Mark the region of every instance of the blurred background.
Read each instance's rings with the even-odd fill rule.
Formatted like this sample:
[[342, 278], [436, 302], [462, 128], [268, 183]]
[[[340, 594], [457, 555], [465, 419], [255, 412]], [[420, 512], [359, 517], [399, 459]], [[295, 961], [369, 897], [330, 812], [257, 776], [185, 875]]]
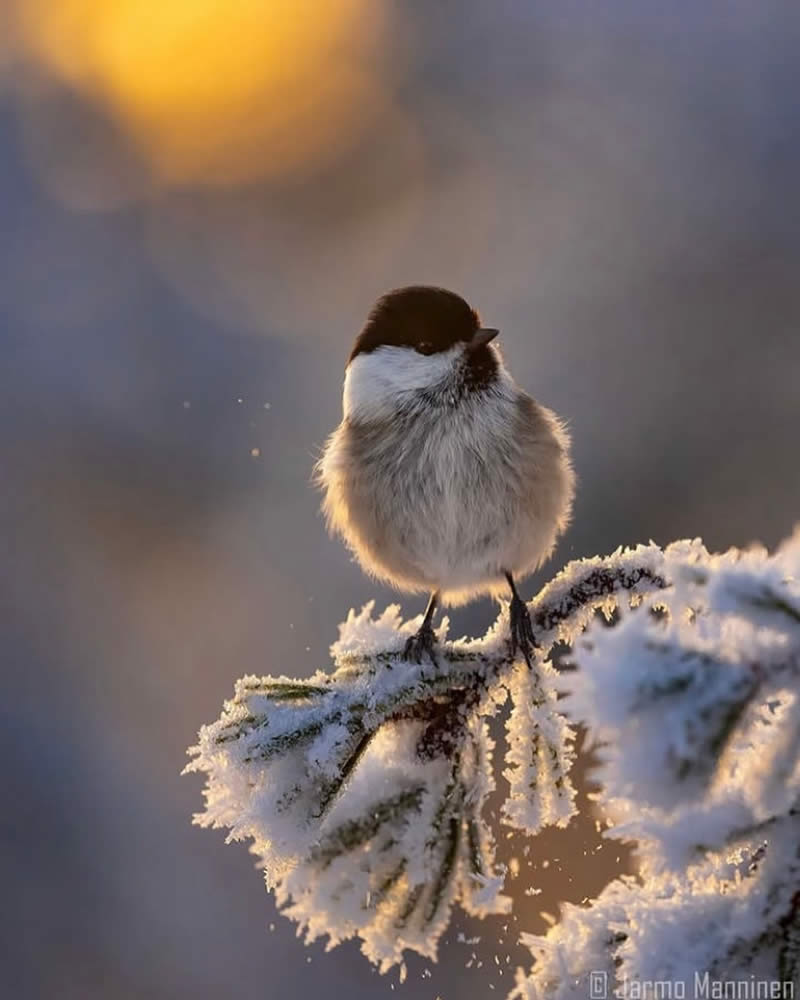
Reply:
[[[0, 443], [3, 807], [0, 834], [2, 980], [12, 997], [295, 1000], [318, 990], [343, 998], [506, 996], [517, 961], [516, 933], [546, 928], [542, 912], [593, 895], [624, 862], [617, 845], [600, 846], [591, 817], [531, 845], [503, 844], [519, 861], [517, 922], [455, 920], [437, 965], [411, 960], [407, 984], [376, 976], [354, 947], [306, 949], [276, 910], [244, 847], [190, 825], [202, 803], [199, 777], [178, 777], [199, 724], [213, 719], [241, 673], [309, 673], [321, 666], [349, 606], [394, 598], [365, 579], [338, 543], [327, 539], [309, 477], [318, 449], [339, 418], [342, 371], [351, 341], [375, 297], [408, 282], [440, 283], [465, 294], [494, 327], [518, 381], [570, 421], [580, 485], [574, 523], [545, 573], [525, 585], [529, 594], [565, 561], [633, 542], [701, 535], [712, 548], [780, 541], [798, 518], [800, 175], [800, 8], [794, 0], [609, 0], [605, 3], [455, 0], [4, 0], [0, 21]], [[484, 601], [453, 614], [451, 634], [484, 631], [495, 611]], [[421, 601], [402, 599], [408, 615], [422, 610]]]

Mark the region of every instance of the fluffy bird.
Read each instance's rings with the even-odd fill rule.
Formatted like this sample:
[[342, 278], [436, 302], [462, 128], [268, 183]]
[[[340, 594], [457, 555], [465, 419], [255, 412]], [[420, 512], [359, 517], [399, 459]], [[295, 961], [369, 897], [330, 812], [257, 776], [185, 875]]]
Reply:
[[366, 572], [402, 591], [430, 593], [421, 628], [406, 642], [404, 657], [420, 662], [424, 653], [435, 662], [434, 614], [439, 605], [458, 605], [486, 592], [500, 598], [508, 593], [512, 652], [521, 651], [530, 665], [533, 634], [528, 608], [517, 591], [517, 581], [537, 568], [549, 556], [569, 520], [574, 488], [567, 432], [558, 418], [514, 383], [495, 341], [499, 330], [482, 326], [477, 312], [459, 295], [438, 287], [414, 286], [394, 290], [377, 300], [353, 346], [345, 370], [342, 421], [328, 439], [315, 471], [325, 495], [322, 506], [330, 531], [341, 536]]

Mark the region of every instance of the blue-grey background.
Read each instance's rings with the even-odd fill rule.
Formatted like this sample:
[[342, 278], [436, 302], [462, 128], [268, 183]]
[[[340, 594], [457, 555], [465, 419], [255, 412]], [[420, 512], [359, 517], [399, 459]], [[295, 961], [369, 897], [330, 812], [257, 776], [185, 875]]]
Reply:
[[[438, 966], [412, 961], [407, 984], [376, 976], [354, 948], [306, 949], [276, 911], [246, 850], [189, 824], [202, 802], [199, 777], [179, 777], [185, 750], [243, 672], [306, 673], [322, 665], [348, 607], [393, 596], [370, 583], [324, 531], [308, 476], [319, 447], [339, 416], [342, 371], [349, 344], [373, 299], [386, 288], [414, 281], [448, 285], [465, 294], [501, 333], [506, 357], [521, 384], [569, 420], [580, 486], [574, 521], [548, 572], [572, 558], [642, 541], [701, 535], [711, 547], [779, 542], [798, 519], [800, 176], [800, 6], [773, 1], [449, 2], [390, 5], [376, 72], [391, 74], [386, 105], [332, 155], [297, 171], [216, 185], [156, 182], [102, 102], [47, 72], [9, 29], [0, 43], [0, 614], [2, 618], [2, 774], [0, 952], [8, 997], [294, 1000], [321, 990], [341, 998], [505, 996], [519, 952], [511, 948], [518, 929], [542, 930], [540, 911], [592, 894], [615, 869], [616, 845], [598, 850], [592, 822], [535, 843], [517, 881], [518, 924], [456, 922]], [[453, 632], [483, 631], [495, 612], [484, 601], [454, 614]], [[457, 931], [484, 936], [475, 946], [455, 941]]]

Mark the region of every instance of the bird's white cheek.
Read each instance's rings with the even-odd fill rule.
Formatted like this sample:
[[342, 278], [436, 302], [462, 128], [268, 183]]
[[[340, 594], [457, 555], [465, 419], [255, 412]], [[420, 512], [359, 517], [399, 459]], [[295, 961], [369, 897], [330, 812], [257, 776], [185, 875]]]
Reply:
[[343, 415], [352, 419], [367, 420], [381, 417], [391, 406], [390, 388], [383, 379], [365, 371], [364, 366], [360, 364], [362, 358], [358, 357], [349, 365], [345, 377], [343, 395]]
[[343, 397], [343, 416], [363, 420], [380, 419], [391, 415], [409, 394], [430, 388], [440, 382], [452, 369], [458, 348], [437, 355], [427, 356], [419, 354], [412, 349], [386, 346], [369, 353], [358, 355], [349, 365], [345, 377]]

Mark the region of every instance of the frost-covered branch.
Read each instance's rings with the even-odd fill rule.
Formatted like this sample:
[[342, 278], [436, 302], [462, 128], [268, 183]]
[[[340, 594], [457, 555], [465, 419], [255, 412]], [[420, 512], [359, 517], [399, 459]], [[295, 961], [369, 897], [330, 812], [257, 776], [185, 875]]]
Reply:
[[555, 641], [573, 642], [599, 608], [610, 614], [620, 598], [637, 601], [665, 588], [665, 554], [650, 546], [571, 564], [530, 603], [536, 653], [531, 670], [512, 656], [506, 608], [483, 639], [447, 642], [444, 622], [436, 664], [409, 664], [400, 657], [406, 639], [420, 621], [402, 622], [396, 605], [374, 619], [372, 604], [349, 616], [331, 650], [335, 670], [303, 680], [248, 676], [239, 680], [218, 721], [202, 729], [187, 770], [206, 773], [206, 811], [195, 818], [200, 825], [229, 828], [229, 839], [249, 839], [286, 914], [297, 920], [309, 940], [327, 934], [330, 946], [353, 936], [361, 937], [364, 953], [384, 970], [401, 961], [405, 948], [433, 957], [455, 901], [474, 914], [505, 912], [511, 903], [502, 893], [505, 878], [495, 865], [493, 836], [482, 814], [487, 795], [494, 789], [487, 721], [510, 694], [513, 702], [507, 727], [505, 823], [533, 834], [547, 824], [566, 825], [574, 811], [574, 790], [569, 776], [575, 734], [557, 708], [556, 672], [547, 660]]
[[[586, 998], [591, 972], [606, 972], [610, 983], [683, 982], [752, 977], [795, 983], [800, 969], [800, 534], [771, 556], [762, 550], [711, 556], [698, 541], [643, 547], [569, 565], [530, 603], [535, 655], [530, 669], [511, 654], [507, 607], [482, 639], [448, 641], [443, 623], [436, 663], [407, 664], [400, 653], [420, 619], [403, 623], [395, 605], [374, 618], [372, 605], [349, 615], [332, 650], [334, 670], [305, 680], [252, 676], [241, 679], [218, 721], [202, 729], [188, 769], [206, 774], [206, 811], [195, 818], [200, 825], [227, 827], [230, 839], [248, 838], [285, 913], [296, 920], [308, 940], [327, 935], [330, 947], [353, 936], [382, 971], [400, 963], [407, 948], [433, 958], [455, 902], [476, 915], [504, 911], [510, 907], [483, 807], [494, 786], [488, 721], [510, 695], [503, 761], [507, 786], [501, 820], [531, 835], [548, 825], [564, 826], [575, 811], [571, 773], [575, 735], [568, 718], [586, 725], [598, 744], [601, 805], [612, 825], [608, 835], [635, 843], [640, 873], [614, 881], [587, 907], [565, 906], [560, 922], [544, 937], [525, 936], [535, 961], [531, 972], [517, 975], [516, 998]], [[570, 644], [577, 671], [559, 674], [548, 660], [558, 641]], [[598, 609], [614, 624], [596, 622]]]
[[608, 835], [637, 843], [640, 877], [614, 881], [588, 908], [565, 906], [561, 921], [544, 937], [527, 937], [535, 962], [531, 975], [519, 977], [516, 997], [586, 998], [592, 972], [606, 972], [610, 986], [667, 982], [691, 995], [698, 982], [765, 981], [783, 989], [800, 984], [800, 533], [769, 557], [762, 549], [711, 556], [701, 550], [667, 553], [665, 575], [674, 584], [657, 598], [664, 615], [649, 615], [648, 603], [624, 614], [614, 629], [590, 628], [573, 652], [580, 670], [560, 706], [590, 727], [600, 745], [603, 808], [613, 823]]

